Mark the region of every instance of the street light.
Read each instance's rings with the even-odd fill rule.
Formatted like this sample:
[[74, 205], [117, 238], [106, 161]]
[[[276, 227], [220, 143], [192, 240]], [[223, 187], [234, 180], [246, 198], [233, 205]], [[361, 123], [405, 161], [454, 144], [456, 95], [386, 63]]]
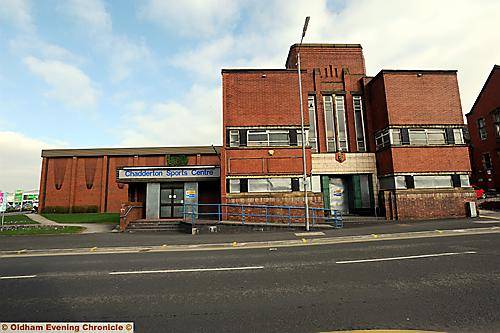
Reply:
[[310, 18], [311, 17], [307, 16], [304, 23], [302, 34], [299, 46], [297, 52], [297, 67], [299, 87], [299, 100], [301, 120], [301, 127], [302, 149], [303, 175], [304, 192], [305, 210], [305, 217], [306, 231], [310, 231], [309, 220], [309, 208], [307, 191], [308, 189], [307, 175], [306, 162], [306, 153], [305, 147], [306, 139], [304, 123], [304, 115], [302, 97], [301, 67], [300, 66], [300, 48], [306, 33], [306, 32]]

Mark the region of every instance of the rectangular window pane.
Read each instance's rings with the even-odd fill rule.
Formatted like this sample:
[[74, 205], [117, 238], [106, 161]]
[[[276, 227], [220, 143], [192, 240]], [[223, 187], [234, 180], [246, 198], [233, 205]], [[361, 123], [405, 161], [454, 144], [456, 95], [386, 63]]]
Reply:
[[337, 126], [338, 139], [339, 149], [343, 151], [348, 151], [347, 133], [346, 122], [345, 109], [344, 96], [335, 96], [335, 110]]
[[269, 192], [287, 192], [291, 191], [291, 178], [270, 178], [268, 179], [269, 187]]
[[334, 114], [333, 111], [333, 100], [332, 96], [324, 96], [324, 106], [326, 129], [327, 147], [327, 151], [332, 152], [336, 151], [335, 134]]
[[315, 96], [309, 96], [308, 99], [308, 103], [309, 123], [308, 140], [310, 145], [313, 152], [317, 152], [317, 144], [316, 123], [316, 117]]
[[240, 179], [230, 179], [229, 181], [230, 189], [230, 193], [240, 193]]
[[249, 130], [247, 135], [248, 135], [247, 145], [250, 146], [268, 146], [269, 144], [268, 135], [266, 131], [254, 130]]
[[426, 145], [427, 143], [427, 138], [425, 130], [421, 129], [411, 129], [409, 130], [410, 144], [413, 145]]
[[487, 138], [487, 134], [485, 124], [485, 120], [482, 118], [481, 118], [477, 120], [478, 125], [479, 135], [481, 140], [485, 140]]
[[269, 131], [269, 145], [272, 146], [288, 146], [289, 144], [289, 132], [287, 131], [271, 131], [273, 130]]
[[483, 154], [482, 159], [483, 157], [483, 165], [486, 170], [490, 170], [492, 169], [492, 165], [491, 158], [489, 153], [485, 153], [487, 154]]
[[362, 106], [362, 101], [361, 96], [353, 96], [353, 102], [355, 118], [356, 136], [357, 141], [358, 151], [366, 151], [366, 146], [364, 128], [364, 124]]
[[230, 147], [238, 147], [239, 145], [239, 130], [230, 130]]
[[401, 133], [400, 129], [391, 129], [391, 135], [392, 139], [391, 143], [394, 145], [401, 145]]
[[470, 187], [470, 183], [469, 176], [467, 175], [460, 175], [461, 188], [462, 187]]
[[428, 129], [427, 132], [428, 144], [431, 145], [436, 145], [445, 144], [446, 142], [445, 130], [443, 129]]
[[463, 144], [464, 142], [463, 136], [462, 129], [453, 129], [453, 133], [454, 139], [455, 144]]
[[414, 180], [415, 188], [448, 188], [453, 187], [450, 175], [431, 175], [433, 176], [425, 175], [415, 175]]
[[268, 186], [267, 179], [248, 179], [248, 192], [268, 192]]

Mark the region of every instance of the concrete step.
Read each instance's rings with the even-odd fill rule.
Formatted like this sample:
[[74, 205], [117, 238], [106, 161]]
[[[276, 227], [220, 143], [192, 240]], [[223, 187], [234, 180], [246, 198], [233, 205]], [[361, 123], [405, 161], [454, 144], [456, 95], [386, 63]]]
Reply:
[[179, 232], [180, 231], [186, 231], [186, 229], [180, 221], [174, 221], [156, 220], [152, 221], [140, 220], [130, 222], [126, 229], [128, 231], [150, 231], [154, 232], [169, 231]]

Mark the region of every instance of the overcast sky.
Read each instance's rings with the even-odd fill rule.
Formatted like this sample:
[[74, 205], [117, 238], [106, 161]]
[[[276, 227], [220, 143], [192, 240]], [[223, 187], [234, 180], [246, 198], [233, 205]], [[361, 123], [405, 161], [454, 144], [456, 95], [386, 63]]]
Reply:
[[242, 67], [270, 67], [283, 68], [289, 46], [298, 41], [305, 16], [312, 16], [305, 42], [340, 43], [359, 43], [363, 46], [368, 75], [374, 75], [381, 69], [457, 69], [464, 113], [468, 112], [494, 64], [500, 62], [500, 1], [362, 0], [357, 1], [287, 0], [238, 1], [234, 0], [152, 0], [138, 1], [70, 0], [58, 1], [0, 0], [0, 190], [9, 191], [38, 189], [41, 148], [82, 147], [204, 145], [221, 143], [221, 68]]

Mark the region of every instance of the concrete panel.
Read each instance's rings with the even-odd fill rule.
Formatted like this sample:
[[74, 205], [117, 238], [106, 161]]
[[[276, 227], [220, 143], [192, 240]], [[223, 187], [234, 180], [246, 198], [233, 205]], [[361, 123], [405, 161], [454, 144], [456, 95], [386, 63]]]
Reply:
[[147, 183], [146, 196], [146, 219], [159, 219], [160, 197], [160, 183]]
[[315, 174], [365, 174], [369, 173], [376, 174], [376, 162], [374, 153], [345, 153], [346, 157], [345, 161], [341, 163], [336, 160], [334, 153], [326, 153], [322, 154], [312, 154], [312, 173]]
[[[198, 190], [198, 182], [185, 182], [184, 185], [184, 203], [187, 204], [194, 204], [194, 205], [198, 204], [199, 191]], [[194, 211], [195, 216], [197, 215], [198, 211], [198, 207], [196, 206], [191, 206], [187, 205], [186, 207], [185, 205], [185, 212], [187, 213], [191, 213]]]

